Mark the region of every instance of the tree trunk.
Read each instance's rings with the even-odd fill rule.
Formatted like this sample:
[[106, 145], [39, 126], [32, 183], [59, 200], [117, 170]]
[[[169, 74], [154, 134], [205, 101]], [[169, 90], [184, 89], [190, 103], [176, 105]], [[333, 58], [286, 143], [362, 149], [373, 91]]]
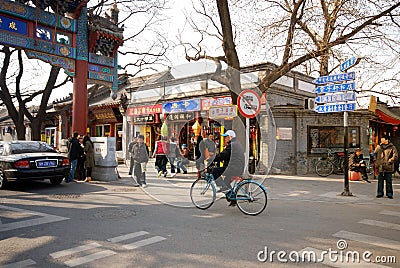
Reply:
[[31, 130], [32, 140], [36, 141], [40, 141], [41, 139], [41, 121], [36, 117], [37, 118], [33, 118], [31, 122]]

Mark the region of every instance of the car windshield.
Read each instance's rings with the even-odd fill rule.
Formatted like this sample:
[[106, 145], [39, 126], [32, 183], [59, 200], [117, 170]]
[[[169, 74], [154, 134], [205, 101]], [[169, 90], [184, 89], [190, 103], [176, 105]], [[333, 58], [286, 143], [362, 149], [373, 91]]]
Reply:
[[55, 152], [55, 150], [47, 144], [42, 142], [25, 142], [21, 143], [11, 143], [11, 153], [14, 154], [26, 153], [45, 152]]

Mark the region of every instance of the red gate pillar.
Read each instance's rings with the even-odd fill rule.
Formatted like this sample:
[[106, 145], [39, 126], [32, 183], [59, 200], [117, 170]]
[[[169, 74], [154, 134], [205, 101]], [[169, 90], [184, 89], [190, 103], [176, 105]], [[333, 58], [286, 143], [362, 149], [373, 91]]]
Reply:
[[73, 83], [73, 95], [72, 118], [72, 131], [77, 132], [82, 135], [86, 135], [87, 126], [88, 106], [88, 93], [87, 89], [88, 73], [88, 62], [84, 60], [76, 60], [76, 71]]

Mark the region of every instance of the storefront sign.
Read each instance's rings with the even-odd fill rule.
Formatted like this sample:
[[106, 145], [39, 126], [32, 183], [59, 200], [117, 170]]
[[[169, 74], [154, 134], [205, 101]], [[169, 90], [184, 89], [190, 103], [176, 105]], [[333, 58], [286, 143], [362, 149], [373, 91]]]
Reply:
[[132, 107], [128, 107], [127, 112], [127, 116], [137, 116], [141, 115], [160, 114], [162, 111], [162, 105], [160, 104], [154, 104], [156, 105], [142, 106]]
[[164, 103], [162, 105], [162, 112], [165, 113], [177, 113], [193, 111], [200, 111], [200, 98], [196, 99], [186, 100], [172, 102]]
[[166, 116], [168, 122], [186, 122], [190, 121], [194, 119], [194, 113], [192, 112], [188, 112], [190, 113], [180, 113], [168, 114], [167, 117]]
[[150, 114], [149, 115], [145, 115], [137, 116], [132, 117], [132, 123], [135, 124], [139, 124], [154, 123], [155, 121], [155, 116]]
[[225, 97], [206, 98], [202, 98], [201, 101], [201, 107], [203, 111], [206, 111], [210, 109], [210, 107], [215, 106], [220, 106], [231, 105], [232, 103], [232, 99], [229, 95]]
[[116, 122], [118, 121], [112, 109], [113, 108], [108, 108], [104, 109], [98, 110], [93, 110], [93, 113], [97, 121], [102, 122]]
[[217, 118], [236, 117], [237, 115], [237, 106], [235, 105], [231, 105], [223, 107], [219, 106], [215, 107], [210, 107], [209, 112], [209, 118]]

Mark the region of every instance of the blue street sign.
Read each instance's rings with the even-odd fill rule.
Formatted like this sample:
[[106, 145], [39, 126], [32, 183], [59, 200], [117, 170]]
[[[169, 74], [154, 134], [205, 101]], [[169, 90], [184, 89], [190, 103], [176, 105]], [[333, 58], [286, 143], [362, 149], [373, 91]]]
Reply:
[[340, 65], [340, 69], [342, 72], [345, 71], [358, 64], [360, 60], [360, 58], [353, 57], [347, 60], [343, 63]]
[[196, 99], [177, 101], [165, 103], [162, 104], [162, 113], [177, 113], [193, 111], [200, 111], [200, 98]]
[[352, 80], [356, 79], [355, 78], [355, 73], [353, 72], [348, 72], [350, 73], [345, 73], [332, 75], [328, 76], [323, 76], [319, 77], [313, 81], [315, 85], [316, 84], [321, 84], [334, 83]]
[[355, 99], [355, 92], [344, 92], [342, 93], [338, 93], [322, 95], [316, 97], [315, 100], [316, 103], [333, 103], [349, 101], [354, 101]]
[[348, 103], [340, 103], [321, 105], [315, 107], [314, 111], [320, 113], [340, 112], [350, 111], [354, 111], [356, 106], [356, 102], [350, 102]]
[[319, 86], [314, 89], [314, 93], [320, 94], [327, 93], [332, 93], [346, 91], [350, 91], [355, 90], [355, 83], [353, 82], [349, 83], [337, 84], [332, 84], [323, 86]]

